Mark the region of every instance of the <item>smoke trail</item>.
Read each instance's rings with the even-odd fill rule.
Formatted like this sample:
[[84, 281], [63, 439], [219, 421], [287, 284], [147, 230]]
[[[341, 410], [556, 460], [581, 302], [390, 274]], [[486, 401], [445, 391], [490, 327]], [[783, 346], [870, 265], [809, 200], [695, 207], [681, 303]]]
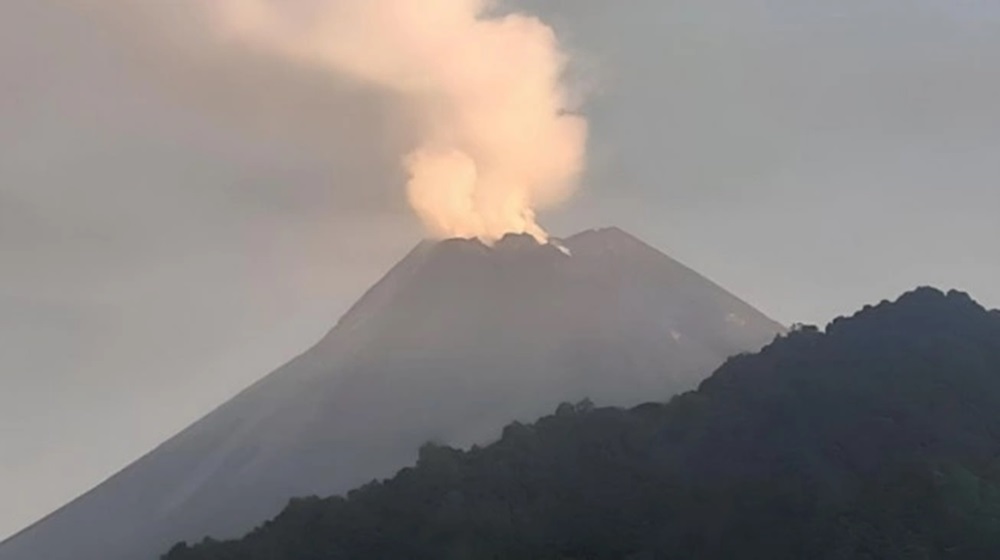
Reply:
[[409, 175], [408, 192], [410, 203], [434, 236], [476, 237], [493, 240], [508, 232], [530, 233], [542, 241], [546, 236], [535, 220], [535, 210], [561, 202], [571, 193], [583, 168], [587, 126], [581, 118], [569, 114], [569, 93], [562, 80], [567, 61], [552, 30], [539, 20], [522, 14], [497, 15], [490, 0], [219, 0], [214, 4], [222, 29], [238, 38], [290, 56], [322, 64], [393, 90], [411, 102], [419, 120], [419, 145], [402, 161]]

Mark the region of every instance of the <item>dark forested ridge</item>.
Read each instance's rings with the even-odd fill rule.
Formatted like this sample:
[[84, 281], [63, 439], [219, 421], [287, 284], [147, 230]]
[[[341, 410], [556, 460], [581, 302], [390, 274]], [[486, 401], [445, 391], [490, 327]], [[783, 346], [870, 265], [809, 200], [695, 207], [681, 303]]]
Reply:
[[1000, 558], [1000, 316], [979, 306], [965, 294], [922, 289], [832, 323], [824, 332], [811, 328], [796, 329], [757, 354], [734, 357], [696, 390], [664, 404], [647, 404], [628, 410], [569, 404], [532, 425], [511, 424], [496, 444], [464, 451], [428, 444], [421, 451], [417, 465], [384, 482], [372, 483], [343, 497], [296, 499], [275, 519], [239, 541], [175, 546], [167, 560], [512, 559], [873, 559]]

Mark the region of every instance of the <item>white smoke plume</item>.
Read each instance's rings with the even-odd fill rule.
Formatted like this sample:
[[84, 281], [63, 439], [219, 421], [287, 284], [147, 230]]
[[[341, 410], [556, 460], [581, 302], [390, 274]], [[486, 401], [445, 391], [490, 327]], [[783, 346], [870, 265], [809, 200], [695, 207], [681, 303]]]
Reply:
[[219, 25], [229, 36], [281, 54], [320, 64], [391, 90], [405, 98], [416, 114], [419, 127], [419, 144], [402, 160], [409, 175], [408, 194], [411, 204], [433, 236], [479, 237], [489, 242], [509, 232], [528, 233], [543, 241], [548, 236], [536, 222], [535, 211], [561, 202], [572, 192], [583, 169], [587, 129], [584, 119], [570, 113], [571, 94], [563, 79], [567, 60], [552, 29], [536, 18], [520, 14], [499, 15], [491, 0], [219, 0], [212, 4]]

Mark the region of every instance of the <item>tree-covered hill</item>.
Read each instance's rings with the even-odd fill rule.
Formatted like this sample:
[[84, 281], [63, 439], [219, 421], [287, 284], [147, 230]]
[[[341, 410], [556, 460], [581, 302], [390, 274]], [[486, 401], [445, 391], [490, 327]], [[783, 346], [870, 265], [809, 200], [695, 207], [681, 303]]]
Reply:
[[757, 354], [734, 357], [696, 390], [664, 404], [647, 404], [628, 410], [568, 404], [532, 425], [512, 424], [494, 445], [463, 451], [427, 444], [415, 465], [387, 481], [370, 484], [343, 497], [295, 499], [278, 517], [239, 541], [178, 545], [165, 556], [166, 560], [591, 559], [977, 559], [1000, 558], [1000, 316], [981, 307], [964, 294], [924, 288], [834, 322], [824, 332], [811, 328], [796, 329]]

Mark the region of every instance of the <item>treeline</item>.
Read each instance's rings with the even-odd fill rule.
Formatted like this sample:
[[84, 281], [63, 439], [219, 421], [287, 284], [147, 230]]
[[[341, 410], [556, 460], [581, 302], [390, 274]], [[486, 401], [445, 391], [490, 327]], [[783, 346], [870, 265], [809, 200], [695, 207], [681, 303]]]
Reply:
[[421, 449], [418, 463], [386, 481], [369, 484], [343, 497], [294, 499], [279, 516], [238, 541], [176, 545], [165, 560], [592, 559], [944, 559], [1000, 559], [1000, 317], [960, 293], [922, 289], [834, 322], [825, 331], [800, 327], [757, 354], [735, 357], [695, 390], [664, 404], [649, 404], [627, 410], [568, 404], [532, 425], [508, 425], [498, 443], [465, 451], [430, 444]]

